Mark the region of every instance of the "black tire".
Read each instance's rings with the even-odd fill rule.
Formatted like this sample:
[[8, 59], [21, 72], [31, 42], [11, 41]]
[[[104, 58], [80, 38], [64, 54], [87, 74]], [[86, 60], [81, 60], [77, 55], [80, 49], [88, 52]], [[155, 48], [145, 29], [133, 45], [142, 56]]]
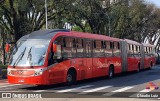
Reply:
[[74, 71], [73, 70], [69, 70], [71, 71], [68, 71], [66, 78], [66, 85], [70, 86], [74, 84], [76, 81], [76, 75]]
[[109, 79], [113, 78], [114, 74], [114, 70], [112, 65], [111, 67], [110, 65], [108, 75]]

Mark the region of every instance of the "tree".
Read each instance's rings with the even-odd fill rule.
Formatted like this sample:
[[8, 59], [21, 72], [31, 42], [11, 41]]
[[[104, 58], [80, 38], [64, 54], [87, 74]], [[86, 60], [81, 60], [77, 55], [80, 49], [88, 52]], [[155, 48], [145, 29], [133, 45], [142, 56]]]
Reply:
[[[1, 3], [0, 7], [1, 17], [2, 19], [0, 21], [1, 25], [3, 25], [5, 29], [9, 31], [13, 36], [14, 34], [15, 41], [16, 41], [22, 36], [31, 32], [35, 30], [39, 30], [40, 29], [44, 26], [45, 22], [45, 15], [44, 0], [38, 0], [40, 1], [34, 0], [23, 0], [23, 2], [20, 0], [5, 0]], [[48, 21], [52, 20], [52, 19], [56, 18], [56, 13], [54, 11], [55, 5], [54, 7], [54, 2], [52, 0], [48, 0]], [[60, 13], [61, 11], [57, 12]]]

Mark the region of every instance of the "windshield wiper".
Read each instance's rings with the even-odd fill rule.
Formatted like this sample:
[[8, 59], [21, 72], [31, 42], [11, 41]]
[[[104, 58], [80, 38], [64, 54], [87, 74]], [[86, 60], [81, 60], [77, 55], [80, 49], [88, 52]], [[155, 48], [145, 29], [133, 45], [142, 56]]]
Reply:
[[22, 53], [21, 53], [13, 65], [14, 68], [15, 66], [15, 65], [19, 63], [19, 62], [22, 58], [23, 57], [26, 50], [26, 46], [24, 50]]
[[29, 51], [27, 59], [29, 58], [29, 62], [32, 69], [33, 68], [31, 60], [32, 60], [32, 53], [31, 55], [32, 46]]

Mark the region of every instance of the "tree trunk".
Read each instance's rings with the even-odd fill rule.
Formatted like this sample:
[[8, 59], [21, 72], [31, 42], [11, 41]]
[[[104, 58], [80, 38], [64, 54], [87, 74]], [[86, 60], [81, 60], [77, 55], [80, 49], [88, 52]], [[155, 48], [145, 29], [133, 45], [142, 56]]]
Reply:
[[3, 64], [5, 65], [6, 64], [6, 60], [5, 47], [5, 34], [3, 29], [1, 33], [2, 41], [2, 50], [3, 56], [2, 54], [3, 58]]

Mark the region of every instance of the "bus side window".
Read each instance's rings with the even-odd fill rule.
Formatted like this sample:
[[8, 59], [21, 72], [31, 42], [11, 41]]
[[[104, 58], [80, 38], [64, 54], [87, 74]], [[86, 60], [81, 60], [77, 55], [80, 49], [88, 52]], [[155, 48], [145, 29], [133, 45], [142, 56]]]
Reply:
[[63, 41], [63, 47], [66, 47], [66, 40], [64, 36]]
[[113, 42], [113, 47], [114, 45], [113, 52], [114, 56], [120, 56], [120, 49], [119, 42]]
[[104, 57], [103, 45], [103, 41], [97, 40], [94, 41], [94, 45], [93, 54], [94, 54], [93, 57]]
[[101, 53], [100, 57], [104, 57], [105, 56], [104, 51], [104, 41], [101, 41], [101, 47], [100, 52], [101, 50], [100, 55]]
[[62, 52], [61, 49], [63, 42], [63, 37], [60, 37], [56, 39], [54, 43], [57, 45], [57, 51], [58, 52], [54, 53], [54, 58], [59, 59], [63, 56], [61, 56]]
[[72, 50], [73, 46], [73, 38], [68, 37], [64, 37], [63, 42], [63, 48], [62, 49], [63, 53], [62, 54], [63, 58], [68, 58], [72, 57], [72, 53], [73, 49]]
[[111, 47], [111, 42], [105, 41], [106, 45], [105, 43], [106, 47], [105, 45], [106, 49], [105, 47], [105, 56], [109, 57], [112, 56], [112, 47], [111, 49], [112, 45]]
[[137, 56], [136, 45], [133, 45], [134, 49], [133, 50], [134, 52], [134, 56]]
[[56, 39], [55, 40], [53, 43], [57, 45], [57, 51], [55, 54], [52, 50], [53, 46], [51, 47], [51, 51], [49, 56], [48, 65], [51, 65], [55, 63], [63, 61], [62, 60], [62, 49], [63, 41], [63, 37], [59, 37]]
[[144, 47], [145, 55], [146, 57], [148, 55], [147, 51], [147, 47]]
[[130, 58], [133, 54], [132, 44], [131, 46], [131, 44], [128, 44], [128, 55]]
[[84, 53], [83, 44], [83, 39], [79, 39], [78, 37], [77, 42], [77, 57], [83, 57], [83, 51]]
[[132, 56], [134, 56], [134, 45], [132, 45]]

